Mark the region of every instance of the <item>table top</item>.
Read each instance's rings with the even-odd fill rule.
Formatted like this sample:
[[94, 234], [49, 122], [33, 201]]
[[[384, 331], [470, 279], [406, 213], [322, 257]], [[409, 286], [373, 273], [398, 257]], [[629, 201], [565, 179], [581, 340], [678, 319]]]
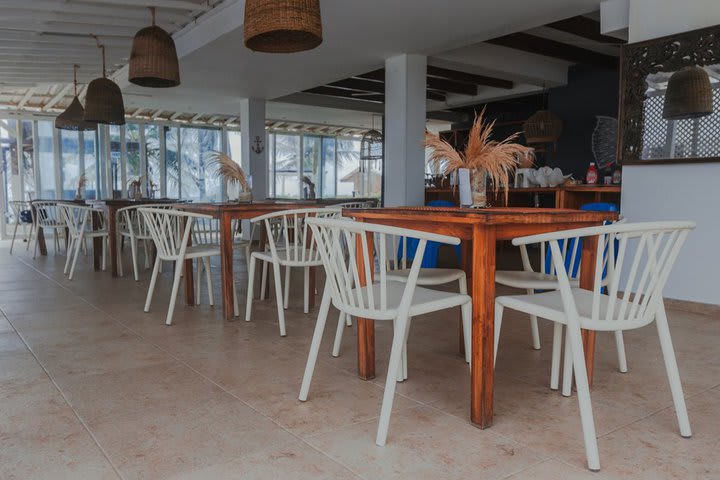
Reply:
[[100, 204], [108, 206], [112, 206], [123, 207], [135, 205], [160, 204], [171, 204], [178, 203], [179, 199], [163, 198], [158, 198], [154, 199], [148, 198], [144, 198], [139, 200], [131, 199], [108, 199], [86, 200], [87, 204]]
[[507, 224], [569, 223], [584, 222], [600, 222], [617, 219], [617, 212], [601, 212], [553, 208], [505, 207], [495, 207], [476, 209], [453, 207], [391, 207], [387, 208], [345, 209], [344, 215], [360, 219], [388, 219], [401, 217], [408, 220], [416, 219], [423, 222], [431, 221], [442, 222], [498, 225]]

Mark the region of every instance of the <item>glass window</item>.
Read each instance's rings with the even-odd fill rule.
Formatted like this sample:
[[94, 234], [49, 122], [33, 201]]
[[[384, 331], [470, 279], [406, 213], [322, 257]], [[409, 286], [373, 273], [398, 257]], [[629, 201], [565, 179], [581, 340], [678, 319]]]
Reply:
[[241, 164], [242, 157], [241, 148], [242, 145], [241, 140], [241, 131], [229, 130], [227, 132], [227, 138], [228, 152], [226, 152], [236, 163]]
[[157, 125], [145, 125], [145, 131], [147, 176], [148, 180], [147, 184], [149, 197], [154, 198], [159, 197], [161, 193], [160, 186], [161, 181], [160, 148], [160, 140], [159, 133], [161, 128]]
[[126, 154], [126, 176], [128, 183], [142, 177], [141, 163], [140, 140], [140, 125], [136, 124], [127, 124], [125, 128]]
[[23, 187], [25, 195], [23, 199], [35, 198], [35, 190], [36, 192], [34, 166], [33, 151], [34, 145], [32, 131], [32, 121], [24, 120], [26, 121], [21, 121], [22, 137], [22, 147], [23, 153], [22, 157], [23, 163]]
[[166, 176], [165, 180], [166, 184], [166, 193], [169, 198], [179, 198], [180, 196], [179, 186], [180, 176], [178, 157], [178, 127], [164, 127], [166, 140]]
[[299, 198], [300, 188], [299, 184], [300, 180], [299, 175], [300, 145], [301, 135], [283, 134], [275, 134], [274, 162], [275, 170], [275, 189], [274, 193], [277, 198]]
[[220, 181], [215, 173], [215, 168], [208, 166], [212, 152], [221, 150], [221, 130], [202, 128], [182, 128], [181, 138], [182, 144], [181, 152], [182, 173], [181, 178], [182, 186], [181, 193], [183, 199], [188, 199], [206, 201], [222, 201]]
[[97, 149], [97, 131], [84, 131], [82, 135], [84, 146], [84, 162], [86, 181], [85, 198], [90, 199], [94, 199], [98, 198], [98, 188]]
[[52, 199], [56, 198], [55, 170], [54, 164], [53, 141], [53, 132], [54, 126], [52, 121], [38, 121], [38, 140], [39, 162], [40, 186], [38, 196], [41, 199]]
[[332, 137], [322, 137], [322, 169], [323, 173], [322, 180], [322, 198], [332, 198], [336, 196], [336, 174], [337, 170], [336, 165], [336, 140]]
[[79, 131], [63, 130], [59, 130], [60, 139], [62, 192], [61, 193], [61, 199], [71, 199], [75, 198], [78, 186], [80, 175], [79, 137]]
[[126, 186], [122, 185], [121, 164], [121, 147], [120, 126], [110, 125], [109, 127], [110, 153], [110, 161], [111, 183], [113, 191], [112, 198], [118, 198], [122, 196], [122, 192], [126, 189]]
[[347, 197], [360, 196], [362, 189], [362, 175], [360, 171], [359, 151], [360, 147], [360, 140], [345, 138], [337, 138], [337, 178], [336, 197]]
[[318, 182], [320, 177], [319, 172], [321, 168], [322, 158], [322, 138], [318, 136], [304, 136], [303, 147], [303, 172], [302, 199], [318, 198], [319, 188]]

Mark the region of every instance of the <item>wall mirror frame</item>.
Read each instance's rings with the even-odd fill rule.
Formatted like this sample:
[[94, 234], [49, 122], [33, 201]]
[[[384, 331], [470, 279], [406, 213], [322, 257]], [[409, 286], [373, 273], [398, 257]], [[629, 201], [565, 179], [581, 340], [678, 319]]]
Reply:
[[[689, 156], [657, 155], [644, 155], [645, 129], [652, 126], [646, 124], [646, 102], [649, 86], [648, 79], [677, 71], [685, 67], [692, 66], [708, 67], [720, 64], [720, 25], [631, 44], [624, 45], [621, 51], [621, 66], [618, 147], [618, 162], [623, 165], [639, 165], [720, 162], [720, 149], [710, 155]], [[713, 116], [720, 114], [717, 108]], [[669, 122], [660, 117], [661, 122]], [[693, 120], [681, 120], [687, 122]]]

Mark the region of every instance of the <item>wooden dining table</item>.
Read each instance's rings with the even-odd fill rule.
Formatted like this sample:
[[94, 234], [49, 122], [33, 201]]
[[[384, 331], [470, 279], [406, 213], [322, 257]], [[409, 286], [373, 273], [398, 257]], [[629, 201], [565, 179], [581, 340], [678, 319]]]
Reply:
[[[493, 418], [494, 384], [494, 319], [496, 242], [523, 236], [584, 227], [601, 225], [605, 220], [616, 220], [617, 212], [596, 212], [562, 209], [524, 208], [495, 208], [477, 209], [434, 207], [394, 207], [390, 208], [343, 210], [344, 215], [352, 217], [357, 221], [395, 226], [459, 237], [462, 242], [462, 254], [463, 267], [468, 278], [468, 290], [471, 294], [473, 311], [472, 318], [471, 391], [471, 422], [481, 428], [491, 427]], [[358, 322], [358, 371], [361, 378], [367, 380], [375, 377], [375, 352], [374, 321], [360, 318]], [[597, 242], [597, 238], [585, 238], [582, 245], [580, 287], [592, 290]], [[585, 352], [589, 379], [592, 379], [595, 340], [593, 332], [584, 332]]]
[[[175, 205], [178, 209], [193, 213], [208, 215], [220, 221], [221, 274], [223, 315], [226, 320], [233, 320], [233, 284], [234, 280], [233, 265], [234, 252], [233, 243], [235, 232], [232, 231], [232, 221], [238, 219], [247, 220], [270, 213], [291, 209], [321, 207], [331, 205], [331, 202], [325, 202], [321, 204], [315, 201], [255, 201], [247, 203], [198, 203]], [[185, 292], [186, 302], [189, 306], [194, 304], [194, 289], [192, 260], [187, 260], [185, 267]], [[314, 306], [315, 288], [315, 267], [310, 269], [310, 306]], [[260, 243], [263, 248], [266, 233], [263, 227], [260, 232], [261, 236]], [[337, 200], [338, 204], [343, 200]]]

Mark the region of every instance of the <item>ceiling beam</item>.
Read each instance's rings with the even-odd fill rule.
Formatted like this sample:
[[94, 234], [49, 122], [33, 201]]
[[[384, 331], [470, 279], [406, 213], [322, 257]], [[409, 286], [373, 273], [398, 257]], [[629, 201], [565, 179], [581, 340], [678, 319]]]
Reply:
[[[384, 95], [385, 91], [385, 83], [356, 78], [350, 78], [329, 84], [328, 86], [357, 91], [361, 91], [381, 94]], [[443, 94], [435, 92], [427, 91], [426, 94], [427, 99], [437, 101], [445, 101], [446, 97]]]
[[33, 95], [35, 91], [35, 87], [30, 87], [20, 100], [17, 107], [21, 108], [25, 106], [25, 105], [30, 99]]
[[56, 95], [43, 105], [42, 109], [46, 111], [51, 108], [59, 102], [67, 93], [72, 88], [72, 84], [66, 84]]
[[358, 95], [352, 91], [344, 89], [325, 86], [317, 87], [305, 91], [305, 93], [343, 98], [366, 102], [380, 103], [384, 103], [384, 95], [380, 94], [368, 94]]
[[584, 16], [575, 16], [546, 25], [547, 27], [594, 41], [605, 44], [625, 44], [627, 42], [618, 38], [602, 35], [600, 22]]
[[[114, 5], [94, 4], [75, 4], [67, 2], [59, 2], [56, 0], [3, 0], [3, 12], [24, 11], [85, 14], [106, 15], [118, 18], [127, 18], [148, 19], [148, 12], [146, 8], [127, 8], [127, 6], [119, 6], [116, 1]], [[164, 19], [167, 21], [180, 21], [187, 18], [187, 14], [163, 9], [157, 13], [158, 19]], [[145, 2], [148, 7], [150, 2]]]
[[152, 115], [152, 119], [158, 119], [160, 116], [164, 111], [162, 110], [158, 110]]
[[612, 69], [617, 68], [618, 64], [618, 58], [613, 56], [604, 54], [556, 41], [521, 32], [485, 41], [488, 43], [548, 57], [555, 58], [577, 64], [584, 64], [597, 66]]
[[463, 94], [461, 95], [473, 96], [477, 95], [478, 91], [477, 85], [472, 85], [465, 83], [456, 82], [452, 80], [432, 77], [426, 77], [426, 87], [430, 89], [438, 90], [450, 93]]
[[454, 70], [428, 65], [427, 68], [427, 72], [428, 76], [444, 78], [458, 82], [466, 83], [474, 85], [479, 85], [503, 89], [512, 89], [514, 85], [512, 81], [498, 78], [470, 73]]
[[[123, 0], [123, 4], [128, 6], [145, 7], [154, 7], [171, 9], [195, 11], [203, 11], [209, 8], [206, 1], [201, 4], [192, 2], [185, 0]], [[115, 0], [84, 0], [88, 3], [95, 4], [102, 4], [117, 5], [119, 1]]]

